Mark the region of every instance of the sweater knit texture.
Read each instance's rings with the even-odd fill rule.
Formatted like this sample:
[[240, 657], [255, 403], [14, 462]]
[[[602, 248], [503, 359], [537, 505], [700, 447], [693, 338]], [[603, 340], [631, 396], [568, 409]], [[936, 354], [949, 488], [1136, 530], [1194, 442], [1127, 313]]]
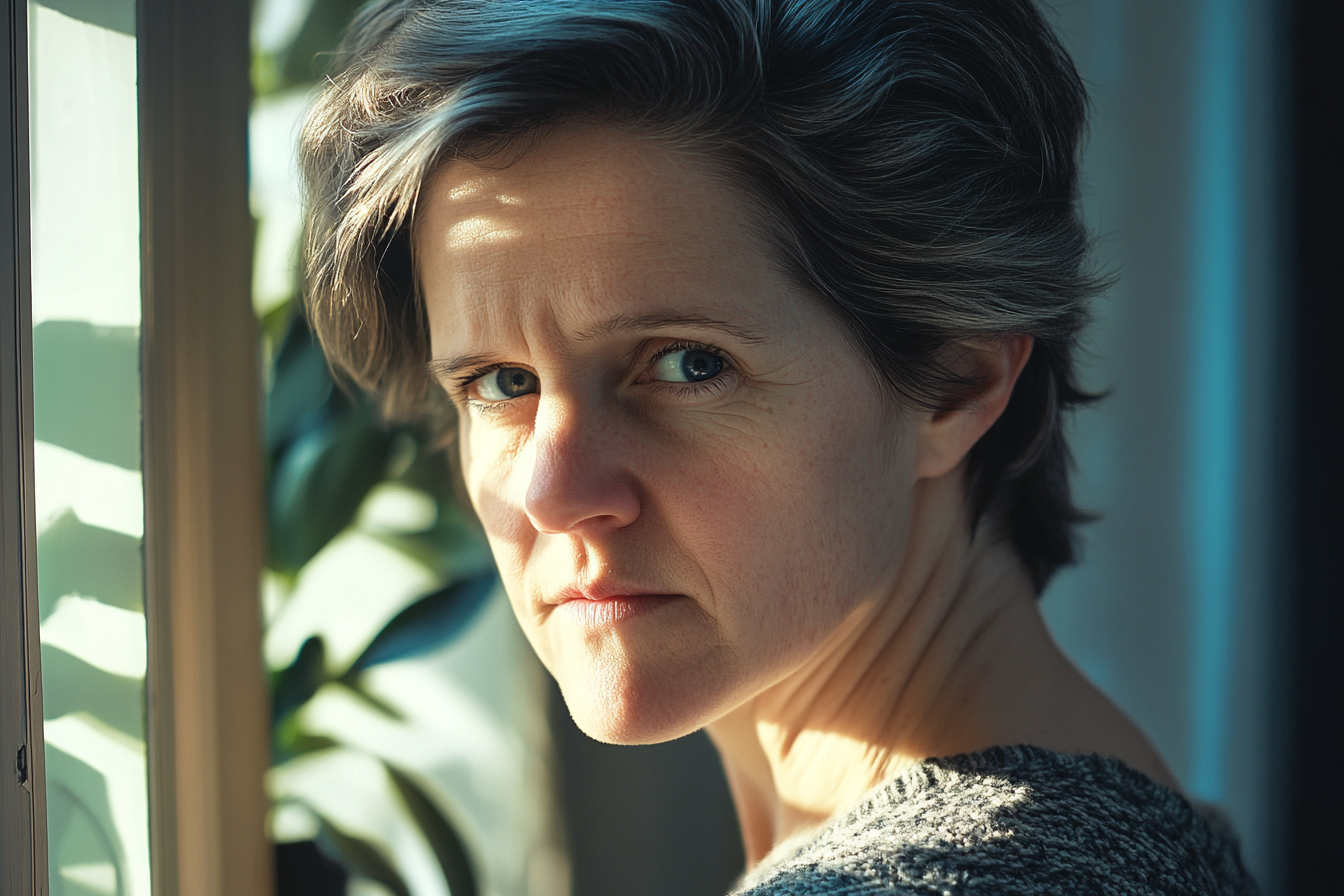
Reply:
[[1242, 865], [1235, 835], [1216, 815], [1204, 816], [1180, 795], [1114, 759], [1095, 755], [1067, 755], [1027, 745], [924, 761], [869, 791], [855, 806], [818, 829], [778, 845], [739, 885], [732, 896], [803, 896], [843, 894], [1147, 894], [1206, 896], [1251, 896], [1257, 889]]

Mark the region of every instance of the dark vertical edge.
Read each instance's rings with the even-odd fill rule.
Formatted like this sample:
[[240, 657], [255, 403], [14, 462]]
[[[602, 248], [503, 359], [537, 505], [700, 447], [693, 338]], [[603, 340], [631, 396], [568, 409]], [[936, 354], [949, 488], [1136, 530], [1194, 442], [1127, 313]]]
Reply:
[[1340, 348], [1344, 337], [1344, 187], [1344, 133], [1339, 116], [1340, 42], [1344, 34], [1344, 5], [1335, 0], [1296, 0], [1292, 5], [1291, 80], [1294, 99], [1292, 130], [1293, 145], [1291, 263], [1294, 281], [1291, 332], [1292, 528], [1290, 534], [1292, 641], [1292, 748], [1289, 754], [1291, 821], [1286, 834], [1289, 893], [1315, 894], [1338, 891], [1337, 850], [1344, 833], [1344, 782], [1336, 772], [1344, 736], [1344, 577], [1339, 562], [1344, 520], [1344, 404], [1338, 392]]
[[1243, 406], [1239, 437], [1242, 462], [1236, 570], [1239, 590], [1232, 676], [1234, 701], [1230, 709], [1226, 807], [1236, 821], [1244, 860], [1267, 895], [1284, 892], [1288, 769], [1279, 759], [1288, 747], [1287, 673], [1289, 620], [1283, 608], [1290, 601], [1288, 532], [1293, 510], [1286, 485], [1292, 451], [1289, 404], [1292, 360], [1291, 307], [1291, 153], [1290, 0], [1254, 0], [1245, 4], [1243, 59], [1245, 102], [1241, 131], [1244, 155], [1241, 176], [1245, 197], [1241, 261], [1244, 276], [1241, 379]]
[[[0, 795], [0, 890], [7, 894], [48, 893], [44, 767], [35, 554], [36, 532], [33, 497], [33, 464], [31, 318], [29, 255], [29, 188], [27, 4], [24, 0], [8, 0], [0, 24], [7, 56], [0, 96], [5, 104], [0, 141], [0, 245]], [[20, 750], [26, 779], [20, 782]]]
[[176, 776], [173, 700], [171, 687], [173, 660], [170, 608], [164, 596], [167, 589], [156, 563], [163, 537], [161, 522], [171, 510], [160, 482], [157, 437], [149, 430], [157, 424], [158, 415], [150, 377], [159, 367], [150, 356], [161, 340], [159, 334], [171, 334], [170, 305], [154, 307], [160, 257], [170, 257], [173, 249], [171, 229], [156, 226], [167, 191], [155, 175], [162, 157], [171, 157], [173, 140], [160, 110], [171, 107], [174, 90], [170, 66], [159, 58], [171, 44], [171, 6], [155, 0], [137, 0], [135, 16], [137, 64], [142, 320], [141, 326], [142, 460], [145, 515], [143, 550], [148, 661], [145, 685], [145, 719], [152, 889], [156, 896], [175, 896], [179, 892], [177, 860], [177, 812], [174, 783]]
[[1274, 756], [1291, 756], [1293, 740], [1293, 679], [1294, 625], [1291, 612], [1283, 611], [1294, 603], [1294, 521], [1296, 508], [1292, 492], [1295, 445], [1295, 334], [1293, 330], [1296, 281], [1295, 260], [1295, 136], [1295, 45], [1293, 13], [1297, 0], [1268, 0], [1268, 15], [1272, 20], [1270, 83], [1271, 98], [1267, 103], [1266, 126], [1272, 129], [1268, 188], [1273, 194], [1272, 223], [1266, 234], [1272, 258], [1276, 297], [1271, 316], [1272, 406], [1266, 411], [1266, 422], [1274, 430], [1268, 441], [1273, 478], [1268, 481], [1265, 501], [1268, 523], [1260, 531], [1268, 546], [1269, 604], [1259, 618], [1271, 631], [1270, 671], [1265, 680], [1271, 706], [1264, 719], [1270, 730], [1263, 735], [1270, 748], [1261, 755], [1268, 767], [1263, 773], [1263, 786], [1270, 792], [1263, 804], [1273, 832], [1266, 845], [1266, 879], [1258, 882], [1266, 896], [1291, 893], [1291, 871], [1294, 861], [1290, 841], [1292, 810], [1291, 786], [1294, 773], [1291, 761], [1275, 763]]

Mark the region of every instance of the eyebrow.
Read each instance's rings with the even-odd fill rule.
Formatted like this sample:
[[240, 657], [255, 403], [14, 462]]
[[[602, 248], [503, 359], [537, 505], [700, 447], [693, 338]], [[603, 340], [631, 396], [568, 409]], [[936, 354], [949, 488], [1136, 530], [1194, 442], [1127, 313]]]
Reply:
[[425, 364], [425, 368], [430, 377], [441, 381], [450, 379], [461, 370], [482, 368], [490, 365], [495, 359], [491, 356], [480, 354], [472, 354], [455, 356], [443, 359], [433, 359]]
[[[720, 331], [744, 343], [757, 344], [766, 341], [766, 337], [758, 331], [705, 315], [655, 311], [640, 315], [620, 314], [576, 334], [575, 341], [586, 342], [620, 333], [663, 329], [671, 327], [690, 327]], [[466, 368], [477, 368], [487, 366], [497, 360], [493, 356], [481, 354], [466, 354], [430, 360], [425, 366], [429, 374], [437, 378], [447, 378]]]

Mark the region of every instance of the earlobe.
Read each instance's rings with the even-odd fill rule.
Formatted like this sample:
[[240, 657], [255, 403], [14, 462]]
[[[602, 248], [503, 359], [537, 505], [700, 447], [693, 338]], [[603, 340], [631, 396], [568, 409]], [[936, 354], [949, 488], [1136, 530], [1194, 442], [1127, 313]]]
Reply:
[[1029, 336], [1015, 334], [996, 339], [966, 343], [956, 347], [962, 352], [953, 366], [970, 381], [977, 384], [976, 391], [954, 408], [930, 413], [920, 426], [916, 479], [933, 479], [947, 474], [958, 466], [976, 443], [1000, 417], [1007, 406], [1018, 378], [1030, 357], [1034, 340]]

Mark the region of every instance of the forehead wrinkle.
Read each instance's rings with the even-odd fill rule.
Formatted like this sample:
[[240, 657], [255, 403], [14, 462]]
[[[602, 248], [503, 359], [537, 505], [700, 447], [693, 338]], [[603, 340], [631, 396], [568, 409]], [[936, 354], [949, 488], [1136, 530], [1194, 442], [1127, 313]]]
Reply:
[[695, 327], [719, 330], [747, 343], [756, 344], [766, 341], [766, 337], [759, 332], [733, 324], [729, 322], [704, 315], [672, 311], [657, 310], [642, 314], [620, 313], [574, 334], [575, 341], [583, 342], [628, 332], [676, 327]]
[[565, 326], [560, 319], [565, 308], [537, 295], [520, 303], [510, 302], [506, 297], [474, 296], [458, 296], [457, 327], [451, 340], [469, 345], [484, 343], [492, 347], [484, 352], [471, 350], [431, 359], [426, 366], [432, 374], [443, 376], [467, 368], [534, 358], [534, 353], [552, 351], [565, 344]]

